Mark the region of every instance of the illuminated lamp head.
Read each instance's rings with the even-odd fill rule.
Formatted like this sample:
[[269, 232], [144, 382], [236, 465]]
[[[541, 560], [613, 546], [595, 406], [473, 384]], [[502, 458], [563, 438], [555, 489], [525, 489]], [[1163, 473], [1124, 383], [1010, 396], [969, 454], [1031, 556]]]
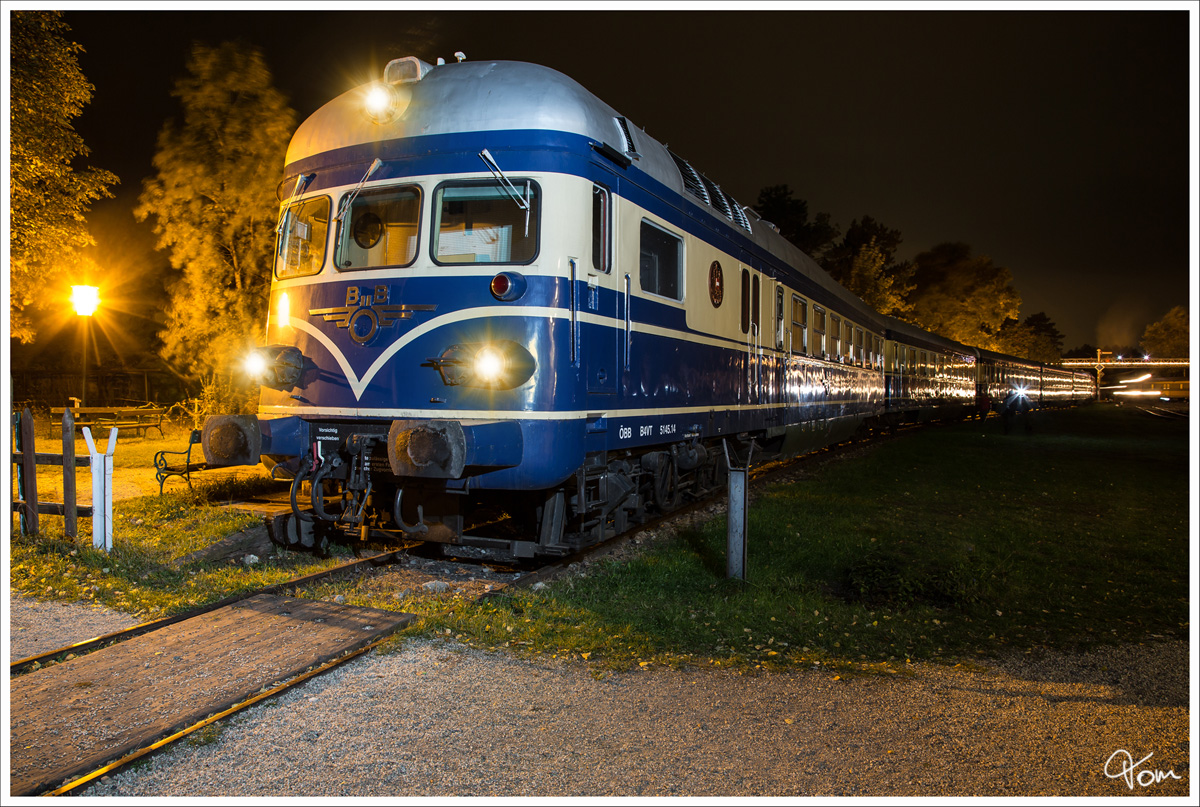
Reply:
[[502, 378], [507, 364], [504, 354], [499, 350], [489, 345], [486, 345], [475, 354], [473, 371], [475, 379], [486, 385], [492, 385]]
[[285, 391], [294, 387], [300, 382], [304, 366], [304, 358], [299, 349], [292, 346], [273, 345], [253, 350], [246, 358], [244, 365], [245, 372], [260, 384], [271, 388]]
[[388, 124], [397, 118], [406, 104], [402, 103], [398, 89], [392, 85], [380, 82], [376, 82], [366, 86], [363, 98], [363, 109], [367, 116], [376, 124]]
[[98, 287], [85, 285], [72, 286], [72, 304], [76, 314], [82, 316], [92, 316], [100, 304], [99, 291]]

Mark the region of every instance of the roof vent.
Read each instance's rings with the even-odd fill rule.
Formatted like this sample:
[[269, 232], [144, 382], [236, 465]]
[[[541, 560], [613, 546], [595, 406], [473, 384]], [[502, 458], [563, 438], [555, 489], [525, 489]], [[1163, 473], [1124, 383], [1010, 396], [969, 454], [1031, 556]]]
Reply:
[[633, 159], [639, 159], [641, 155], [637, 152], [627, 120], [624, 116], [617, 116], [615, 119], [623, 137], [626, 145], [625, 152], [627, 156]]
[[384, 82], [391, 84], [399, 84], [414, 83], [423, 79], [433, 67], [416, 57], [409, 56], [389, 61], [384, 70]]
[[707, 204], [710, 203], [709, 197], [698, 173], [688, 163], [673, 152], [669, 152], [679, 170], [685, 186], [685, 190], [693, 196]]

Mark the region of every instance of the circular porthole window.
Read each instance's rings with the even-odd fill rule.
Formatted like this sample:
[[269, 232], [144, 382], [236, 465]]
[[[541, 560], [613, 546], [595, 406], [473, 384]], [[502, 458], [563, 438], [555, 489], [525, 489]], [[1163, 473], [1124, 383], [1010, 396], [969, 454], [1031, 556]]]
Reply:
[[368, 211], [360, 215], [355, 221], [353, 227], [353, 236], [356, 244], [363, 249], [370, 249], [378, 243], [382, 234], [382, 222], [376, 214]]
[[720, 307], [723, 301], [724, 289], [724, 284], [722, 268], [718, 261], [713, 261], [710, 267], [709, 284], [710, 298], [713, 305], [716, 308]]

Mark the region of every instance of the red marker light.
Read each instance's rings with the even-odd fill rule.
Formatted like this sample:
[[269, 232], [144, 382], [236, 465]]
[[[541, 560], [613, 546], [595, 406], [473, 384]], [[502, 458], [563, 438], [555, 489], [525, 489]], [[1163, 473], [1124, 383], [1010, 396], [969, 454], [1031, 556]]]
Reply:
[[502, 273], [495, 276], [492, 280], [490, 286], [491, 292], [495, 297], [503, 299], [508, 294], [512, 287], [512, 283], [508, 275]]

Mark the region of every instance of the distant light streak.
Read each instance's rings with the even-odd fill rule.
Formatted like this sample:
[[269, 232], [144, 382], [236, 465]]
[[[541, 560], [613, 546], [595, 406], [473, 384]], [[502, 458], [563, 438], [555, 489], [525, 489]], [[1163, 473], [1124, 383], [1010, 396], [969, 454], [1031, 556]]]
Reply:
[[1135, 383], [1147, 380], [1151, 378], [1151, 373], [1147, 373], [1143, 375], [1136, 378], [1122, 380], [1121, 383], [1127, 384], [1131, 383]]

